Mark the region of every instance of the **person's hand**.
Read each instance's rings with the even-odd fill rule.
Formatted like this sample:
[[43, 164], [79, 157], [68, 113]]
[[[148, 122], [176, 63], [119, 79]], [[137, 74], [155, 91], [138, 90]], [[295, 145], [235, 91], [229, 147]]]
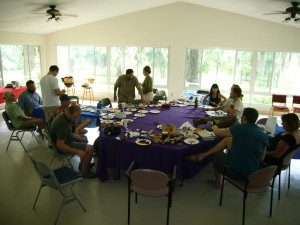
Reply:
[[63, 89], [61, 90], [64, 95], [66, 92], [66, 91], [67, 90]]

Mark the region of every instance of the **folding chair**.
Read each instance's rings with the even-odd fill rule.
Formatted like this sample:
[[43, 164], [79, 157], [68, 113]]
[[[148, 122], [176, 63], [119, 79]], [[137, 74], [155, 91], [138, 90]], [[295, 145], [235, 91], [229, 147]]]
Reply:
[[71, 162], [70, 161], [71, 158], [75, 156], [75, 154], [69, 153], [63, 153], [59, 151], [58, 151], [56, 147], [52, 141], [52, 140], [49, 133], [48, 129], [43, 129], [42, 132], [43, 133], [45, 137], [48, 142], [48, 146], [50, 150], [51, 148], [53, 155], [51, 161], [49, 165], [51, 165], [55, 158], [58, 158], [64, 165], [64, 159], [66, 159], [69, 165], [73, 168], [73, 166]]
[[222, 204], [222, 201], [224, 185], [224, 181], [226, 180], [238, 189], [243, 192], [243, 206], [242, 221], [242, 225], [246, 224], [245, 223], [245, 217], [246, 201], [248, 193], [254, 193], [263, 192], [269, 188], [270, 186], [270, 182], [272, 179], [271, 189], [270, 206], [269, 217], [273, 216], [272, 215], [273, 192], [274, 182], [274, 175], [276, 171], [277, 167], [278, 166], [271, 166], [265, 167], [256, 171], [242, 181], [238, 181], [226, 176], [226, 172], [229, 170], [232, 171], [241, 177], [244, 177], [239, 172], [235, 171], [231, 168], [229, 168], [226, 164], [225, 169], [225, 171], [223, 175], [221, 192], [220, 197], [219, 206], [223, 205]]
[[[22, 138], [23, 138], [25, 132], [30, 132], [35, 138], [38, 143], [40, 143], [39, 142], [34, 132], [36, 129], [36, 127], [34, 126], [26, 128], [22, 128], [18, 129], [14, 128], [12, 124], [10, 119], [9, 118], [8, 114], [4, 111], [3, 113], [2, 111], [2, 116], [6, 124], [8, 129], [11, 131], [12, 131], [11, 136], [10, 136], [8, 144], [6, 148], [6, 150], [7, 152], [11, 141], [19, 141], [26, 153], [27, 151], [22, 142]], [[21, 134], [21, 137], [19, 137], [19, 134]]]
[[294, 113], [299, 113], [300, 111], [300, 96], [293, 96], [292, 108]]
[[289, 110], [287, 106], [286, 105], [286, 101], [287, 95], [284, 95], [272, 94], [272, 105], [270, 109], [270, 114], [273, 115], [274, 111], [285, 112], [289, 113]]
[[31, 153], [29, 153], [29, 156], [39, 177], [41, 181], [41, 184], [33, 206], [33, 210], [34, 210], [42, 188], [47, 186], [56, 190], [60, 192], [63, 196], [63, 200], [61, 204], [57, 215], [55, 220], [54, 225], [56, 225], [62, 209], [62, 206], [75, 200], [77, 201], [85, 213], [86, 210], [73, 191], [73, 187], [75, 184], [83, 179], [82, 176], [73, 169], [69, 167], [65, 166], [55, 169], [54, 170], [44, 163], [40, 161], [35, 159]]
[[135, 202], [137, 205], [137, 194], [150, 197], [155, 197], [166, 196], [168, 197], [167, 210], [167, 217], [166, 224], [169, 225], [169, 216], [170, 208], [172, 205], [172, 194], [174, 190], [176, 171], [177, 168], [176, 165], [173, 167], [171, 177], [164, 173], [156, 170], [146, 169], [136, 169], [136, 163], [132, 162], [125, 175], [128, 177], [128, 217], [127, 224], [130, 225], [130, 207], [131, 193], [134, 192], [135, 194]]

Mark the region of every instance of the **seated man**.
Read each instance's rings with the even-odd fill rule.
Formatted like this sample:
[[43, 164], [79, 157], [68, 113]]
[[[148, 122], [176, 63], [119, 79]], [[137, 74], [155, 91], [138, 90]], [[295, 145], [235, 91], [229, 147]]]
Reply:
[[[233, 171], [236, 171], [247, 179], [249, 175], [259, 169], [260, 162], [264, 157], [265, 150], [268, 143], [267, 135], [255, 124], [258, 117], [258, 113], [256, 109], [250, 108], [245, 108], [241, 119], [241, 123], [225, 129], [220, 129], [216, 126], [212, 126], [212, 130], [216, 136], [225, 137], [222, 141], [206, 152], [187, 157], [188, 160], [196, 161], [200, 161], [204, 158], [210, 155], [213, 155], [213, 163], [215, 171], [216, 183], [216, 188], [221, 188], [221, 174], [223, 174], [225, 169], [224, 164], [228, 164], [232, 171], [228, 171], [226, 175], [241, 181], [241, 177]], [[223, 152], [226, 149], [228, 150], [228, 155]]]
[[[92, 122], [92, 120], [88, 118], [82, 121], [75, 121], [72, 127], [72, 131], [78, 135], [83, 135], [87, 133], [87, 131], [85, 128], [86, 126]], [[56, 117], [58, 114], [63, 113], [67, 111], [69, 106], [70, 106], [70, 98], [67, 94], [63, 94], [59, 96], [60, 100], [60, 104], [61, 103], [60, 107], [57, 108], [54, 112], [53, 117]]]
[[45, 121], [41, 119], [30, 117], [25, 115], [21, 108], [16, 104], [16, 96], [11, 92], [5, 92], [3, 97], [6, 102], [5, 109], [6, 112], [11, 121], [13, 126], [17, 129], [28, 128], [34, 126], [38, 126], [37, 132], [43, 137], [42, 133], [42, 129], [43, 129], [45, 125]]
[[27, 90], [21, 93], [21, 94], [19, 97], [18, 104], [25, 113], [28, 116], [32, 116], [32, 112], [34, 108], [40, 106], [38, 105], [42, 105], [42, 100], [38, 93], [37, 94], [36, 89], [34, 81], [30, 80], [26, 82], [26, 84]]
[[241, 100], [243, 96], [241, 88], [237, 85], [233, 84], [230, 90], [230, 98], [225, 101], [222, 102], [220, 106], [207, 109], [208, 110], [222, 110], [226, 112], [228, 116], [220, 117], [212, 117], [214, 116], [207, 118], [198, 118], [193, 120], [194, 126], [196, 127], [201, 124], [205, 123], [209, 121], [213, 121], [218, 127], [223, 128], [228, 127], [234, 124], [235, 124], [235, 122], [239, 121], [242, 115], [243, 111], [243, 104]]
[[72, 132], [72, 124], [79, 118], [81, 114], [81, 108], [77, 105], [73, 105], [68, 108], [65, 112], [60, 114], [56, 117], [54, 119], [51, 125], [50, 131], [50, 135], [53, 142], [56, 146], [59, 151], [66, 153], [70, 153], [78, 155], [80, 157], [82, 166], [81, 173], [83, 177], [88, 178], [92, 178], [96, 176], [89, 168], [93, 153], [93, 146], [86, 143], [86, 139], [83, 138], [76, 134]]

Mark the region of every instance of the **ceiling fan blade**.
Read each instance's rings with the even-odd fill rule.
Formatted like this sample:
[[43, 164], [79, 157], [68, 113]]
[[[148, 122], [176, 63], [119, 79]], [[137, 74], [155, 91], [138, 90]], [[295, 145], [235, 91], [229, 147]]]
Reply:
[[261, 14], [264, 15], [268, 15], [281, 14], [289, 14], [289, 12], [283, 11], [274, 11], [274, 12]]
[[74, 17], [78, 17], [78, 15], [71, 14], [67, 14], [61, 13], [62, 16]]

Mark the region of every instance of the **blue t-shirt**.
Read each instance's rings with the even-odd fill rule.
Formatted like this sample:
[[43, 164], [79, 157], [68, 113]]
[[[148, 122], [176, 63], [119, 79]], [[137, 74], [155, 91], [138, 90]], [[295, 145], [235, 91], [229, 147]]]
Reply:
[[231, 148], [229, 152], [229, 166], [243, 175], [243, 176], [248, 177], [252, 173], [259, 169], [259, 166], [264, 149], [268, 146], [268, 139], [266, 134], [255, 124], [238, 124], [230, 127], [230, 131], [233, 139]]

